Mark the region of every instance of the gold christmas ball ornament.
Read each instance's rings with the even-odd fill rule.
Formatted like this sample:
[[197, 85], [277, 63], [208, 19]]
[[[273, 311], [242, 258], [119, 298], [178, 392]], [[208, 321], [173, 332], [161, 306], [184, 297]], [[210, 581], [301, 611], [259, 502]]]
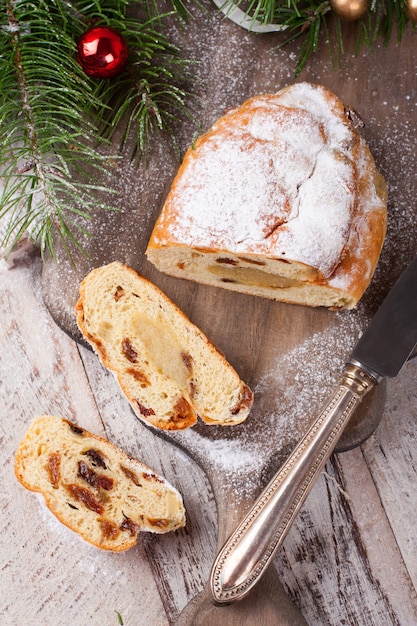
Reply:
[[[368, 9], [370, 3], [369, 0], [330, 0], [330, 6], [333, 12], [340, 18], [347, 21], [355, 21], [361, 18], [365, 14]], [[410, 1], [416, 3], [417, 0], [412, 0]]]
[[406, 0], [405, 5], [405, 10], [408, 18], [412, 21], [416, 23], [417, 23], [417, 0]]

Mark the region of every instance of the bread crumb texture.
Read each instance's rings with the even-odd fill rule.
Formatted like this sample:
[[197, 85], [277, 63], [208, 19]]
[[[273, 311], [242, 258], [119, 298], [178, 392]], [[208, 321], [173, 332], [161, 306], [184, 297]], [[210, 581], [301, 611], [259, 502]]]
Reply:
[[370, 282], [385, 238], [387, 215], [387, 187], [365, 142], [354, 127], [342, 102], [326, 88], [308, 83], [297, 83], [274, 94], [255, 96], [224, 115], [187, 151], [150, 238], [146, 254], [158, 269], [168, 274], [263, 297], [306, 305], [338, 309], [354, 307]]
[[34, 419], [16, 452], [15, 463], [15, 474], [20, 483], [28, 489], [42, 494], [48, 507], [61, 522], [83, 537], [86, 541], [101, 549], [113, 551], [127, 550], [136, 544], [138, 532], [143, 531], [165, 533], [185, 526], [185, 511], [180, 493], [163, 478], [107, 440], [93, 434], [65, 419], [53, 416], [44, 415]]
[[166, 430], [181, 430], [194, 425], [199, 417], [208, 424], [232, 425], [242, 422], [248, 417], [253, 401], [252, 392], [218, 350], [175, 304], [152, 283], [127, 266], [116, 261], [91, 271], [81, 283], [79, 300], [76, 306], [76, 315], [78, 326], [105, 366], [113, 372], [137, 416], [155, 427]]

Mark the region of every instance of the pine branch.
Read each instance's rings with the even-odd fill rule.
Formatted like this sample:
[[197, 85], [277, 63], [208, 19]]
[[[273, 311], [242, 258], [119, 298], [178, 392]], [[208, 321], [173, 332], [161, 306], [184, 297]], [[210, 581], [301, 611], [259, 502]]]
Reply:
[[122, 35], [129, 39], [131, 51], [129, 65], [124, 75], [117, 83], [112, 81], [99, 81], [94, 95], [101, 101], [112, 103], [110, 108], [101, 108], [102, 116], [97, 110], [97, 122], [100, 118], [100, 127], [102, 136], [111, 139], [116, 129], [120, 128], [123, 119], [124, 132], [121, 137], [121, 147], [125, 145], [131, 136], [135, 137], [135, 150], [140, 160], [147, 154], [150, 138], [155, 132], [162, 131], [170, 136], [175, 147], [175, 139], [173, 125], [179, 119], [189, 115], [185, 106], [187, 95], [184, 85], [190, 76], [190, 63], [181, 57], [178, 48], [169, 42], [164, 33], [154, 30], [162, 17], [152, 17], [139, 25], [128, 18], [116, 27]]
[[[263, 25], [277, 24], [282, 27], [284, 38], [278, 49], [299, 38], [301, 43], [296, 64], [295, 76], [299, 74], [306, 64], [312, 53], [316, 51], [319, 44], [325, 39], [329, 44], [333, 65], [339, 65], [343, 52], [343, 21], [331, 10], [330, 0], [226, 0], [225, 7], [229, 8], [235, 5], [239, 6], [244, 10], [246, 17]], [[381, 36], [386, 45], [391, 38], [394, 24], [397, 28], [397, 36], [399, 41], [403, 37], [408, 23], [405, 0], [372, 0], [369, 9], [364, 16], [357, 21], [357, 32], [356, 53], [365, 45], [372, 48], [377, 38]], [[334, 21], [335, 31], [335, 41], [329, 40], [329, 20]]]
[[[123, 136], [123, 142], [134, 136], [137, 154], [141, 157], [145, 154], [150, 135], [154, 130], [169, 131], [171, 120], [186, 113], [185, 102], [186, 92], [181, 88], [176, 69], [185, 65], [177, 50], [160, 31], [165, 14], [149, 13], [156, 7], [126, 0], [82, 0], [75, 2], [60, 0], [40, 0], [35, 3], [25, 0], [0, 0], [0, 88], [2, 95], [0, 106], [0, 166], [3, 190], [0, 199], [0, 219], [6, 217], [8, 226], [1, 246], [14, 246], [27, 231], [39, 245], [43, 256], [48, 249], [53, 256], [55, 237], [61, 238], [65, 246], [71, 240], [77, 247], [80, 233], [84, 233], [92, 210], [98, 206], [109, 210], [112, 190], [99, 183], [100, 176], [106, 169], [106, 157], [103, 150], [122, 120], [128, 119], [127, 130]], [[119, 77], [110, 81], [92, 79], [85, 75], [76, 60], [76, 43], [80, 35], [92, 24], [113, 26], [125, 37], [131, 52], [127, 68]], [[140, 19], [128, 13], [134, 4], [146, 9]], [[97, 200], [98, 195], [108, 197], [106, 202]]]

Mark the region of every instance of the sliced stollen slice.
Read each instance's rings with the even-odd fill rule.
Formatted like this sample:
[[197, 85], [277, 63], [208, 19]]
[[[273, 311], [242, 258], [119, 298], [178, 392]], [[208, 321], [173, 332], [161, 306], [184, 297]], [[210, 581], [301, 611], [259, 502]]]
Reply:
[[155, 427], [166, 430], [186, 429], [196, 423], [198, 417], [208, 424], [231, 425], [243, 422], [248, 417], [253, 401], [253, 393], [214, 345], [158, 287], [124, 264], [114, 262], [91, 271], [80, 284], [80, 297], [76, 307], [77, 323], [84, 336], [99, 356], [103, 364], [112, 371], [138, 417]]
[[107, 440], [91, 433], [66, 419], [43, 414], [33, 420], [24, 438], [18, 447], [15, 458], [15, 474], [20, 483], [29, 490], [42, 494], [48, 507], [61, 522], [98, 548], [118, 552], [135, 546], [140, 530], [162, 534], [185, 526], [185, 511], [180, 493], [163, 478], [141, 462], [131, 457], [118, 447]]

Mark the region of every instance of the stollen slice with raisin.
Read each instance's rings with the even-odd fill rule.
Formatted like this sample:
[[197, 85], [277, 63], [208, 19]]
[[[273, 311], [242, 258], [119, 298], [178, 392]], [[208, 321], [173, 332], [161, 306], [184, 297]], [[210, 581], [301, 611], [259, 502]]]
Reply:
[[20, 483], [29, 490], [42, 494], [48, 507], [58, 519], [88, 542], [101, 549], [117, 552], [126, 550], [136, 545], [139, 531], [145, 531], [162, 534], [185, 526], [185, 511], [181, 495], [167, 480], [139, 461], [131, 457], [113, 443], [89, 432], [68, 420], [43, 414], [32, 421], [24, 438], [18, 447], [15, 458], [15, 474]]
[[253, 401], [252, 391], [240, 378], [238, 374], [214, 345], [158, 287], [129, 267], [119, 262], [114, 262], [92, 270], [81, 283], [79, 300], [76, 306], [76, 319], [81, 332], [100, 358], [103, 364], [113, 372], [137, 416], [154, 427], [165, 430], [181, 430], [194, 425], [199, 417], [208, 424], [231, 425], [241, 423], [248, 417]]

